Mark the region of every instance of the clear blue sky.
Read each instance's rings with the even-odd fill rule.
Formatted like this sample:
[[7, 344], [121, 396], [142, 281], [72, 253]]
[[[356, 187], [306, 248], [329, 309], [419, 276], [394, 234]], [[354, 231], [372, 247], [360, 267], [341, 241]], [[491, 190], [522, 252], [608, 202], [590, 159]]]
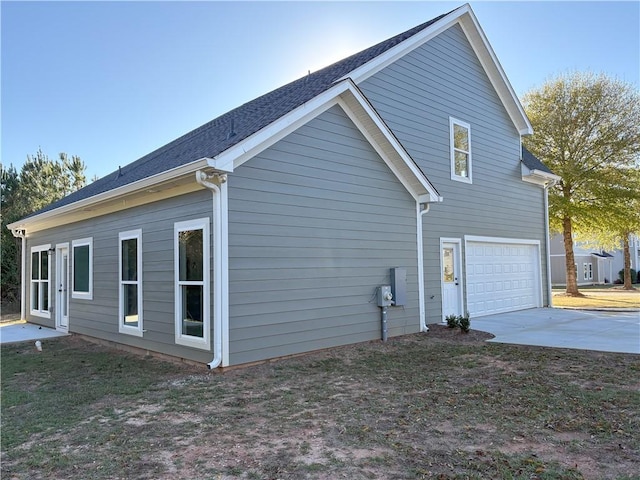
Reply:
[[[80, 156], [88, 166], [88, 177], [105, 175], [227, 111], [288, 82], [457, 7], [464, 2], [4, 2], [0, 3], [1, 27], [1, 150], [3, 166], [12, 163], [19, 169], [28, 155], [40, 148], [53, 159], [61, 152]], [[576, 70], [603, 72], [635, 85], [640, 86], [640, 2], [485, 2], [470, 2], [518, 96], [558, 74]]]

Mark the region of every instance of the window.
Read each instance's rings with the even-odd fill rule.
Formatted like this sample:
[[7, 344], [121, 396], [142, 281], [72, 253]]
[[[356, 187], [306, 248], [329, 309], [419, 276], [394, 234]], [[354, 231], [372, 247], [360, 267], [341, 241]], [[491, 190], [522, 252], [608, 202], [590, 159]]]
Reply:
[[593, 264], [591, 263], [584, 263], [583, 266], [583, 276], [584, 280], [592, 280], [593, 278]]
[[471, 149], [470, 128], [470, 124], [451, 118], [450, 119], [451, 179], [468, 183], [472, 183], [471, 169], [472, 165]]
[[85, 238], [87, 239], [73, 240], [72, 245], [73, 254], [72, 259], [72, 297], [76, 299], [81, 299], [92, 300], [93, 296], [93, 278], [92, 255], [92, 238]]
[[48, 318], [51, 317], [49, 309], [50, 305], [51, 289], [49, 279], [51, 268], [51, 256], [49, 252], [51, 245], [36, 246], [31, 248], [31, 279], [30, 302], [30, 310], [32, 315]]
[[210, 349], [210, 316], [209, 312], [210, 290], [210, 277], [209, 218], [175, 223], [174, 230], [175, 306], [175, 325], [176, 343], [183, 345], [206, 349]]
[[142, 229], [119, 233], [119, 332], [139, 336], [143, 335], [142, 325], [143, 321], [142, 298]]

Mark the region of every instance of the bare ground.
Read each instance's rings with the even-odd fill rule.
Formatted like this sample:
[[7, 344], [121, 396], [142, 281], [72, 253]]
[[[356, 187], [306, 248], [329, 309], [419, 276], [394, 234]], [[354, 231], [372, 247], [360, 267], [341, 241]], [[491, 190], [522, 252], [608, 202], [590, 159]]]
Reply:
[[[486, 344], [490, 334], [473, 330], [467, 334], [434, 324], [428, 333], [338, 348], [299, 357], [213, 374], [192, 367], [168, 365], [105, 350], [110, 360], [101, 363], [90, 356], [102, 348], [71, 337], [50, 343], [53, 357], [88, 355], [83, 362], [94, 367], [76, 389], [97, 387], [125, 374], [135, 361], [144, 373], [159, 368], [154, 380], [138, 392], [124, 394], [114, 388], [89, 400], [72, 421], [62, 422], [45, 417], [39, 421], [52, 423], [51, 428], [36, 429], [27, 422], [15, 427], [13, 417], [36, 415], [27, 399], [49, 388], [47, 382], [27, 368], [3, 371], [3, 397], [6, 387], [24, 396], [24, 402], [3, 402], [2, 478], [118, 478], [169, 479], [209, 478], [222, 479], [411, 479], [415, 478], [632, 479], [640, 469], [640, 360], [639, 356]], [[11, 353], [26, 364], [38, 355], [26, 344]], [[75, 397], [60, 390], [60, 406], [69, 405]], [[20, 427], [38, 431], [20, 432]]]

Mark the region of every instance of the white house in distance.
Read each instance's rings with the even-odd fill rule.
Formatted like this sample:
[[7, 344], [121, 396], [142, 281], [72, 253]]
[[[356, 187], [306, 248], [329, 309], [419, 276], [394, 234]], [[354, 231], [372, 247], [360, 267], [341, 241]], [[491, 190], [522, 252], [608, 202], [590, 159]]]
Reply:
[[[624, 267], [624, 258], [622, 249], [608, 251], [591, 248], [587, 243], [574, 241], [573, 245], [577, 276], [577, 282], [579, 286], [614, 283], [618, 279], [619, 273]], [[554, 286], [566, 285], [566, 265], [563, 238], [561, 234], [556, 234], [551, 237], [550, 246], [551, 281]], [[638, 271], [640, 264], [640, 238], [631, 235], [630, 242], [631, 268]]]

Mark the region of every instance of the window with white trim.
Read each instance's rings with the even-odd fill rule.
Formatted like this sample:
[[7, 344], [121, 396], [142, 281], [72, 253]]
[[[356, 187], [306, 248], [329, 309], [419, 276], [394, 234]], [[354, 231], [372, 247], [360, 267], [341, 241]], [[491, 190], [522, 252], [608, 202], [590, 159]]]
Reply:
[[142, 229], [119, 233], [119, 332], [139, 336], [143, 335], [142, 267]]
[[210, 349], [210, 250], [209, 217], [195, 220], [174, 223], [174, 259], [175, 281], [175, 327], [176, 343], [197, 348]]
[[49, 281], [51, 269], [51, 256], [49, 250], [52, 246], [48, 244], [47, 245], [35, 246], [31, 248], [31, 277], [30, 300], [30, 313], [35, 316], [50, 318], [51, 316], [50, 310], [51, 286], [51, 282]]
[[583, 266], [583, 279], [586, 280], [592, 280], [593, 278], [593, 264], [591, 263], [584, 263]]
[[78, 299], [93, 300], [93, 241], [91, 237], [72, 241], [72, 298]]
[[472, 183], [472, 162], [471, 149], [470, 126], [468, 123], [450, 117], [450, 149], [451, 171], [451, 179], [454, 180], [468, 183]]

